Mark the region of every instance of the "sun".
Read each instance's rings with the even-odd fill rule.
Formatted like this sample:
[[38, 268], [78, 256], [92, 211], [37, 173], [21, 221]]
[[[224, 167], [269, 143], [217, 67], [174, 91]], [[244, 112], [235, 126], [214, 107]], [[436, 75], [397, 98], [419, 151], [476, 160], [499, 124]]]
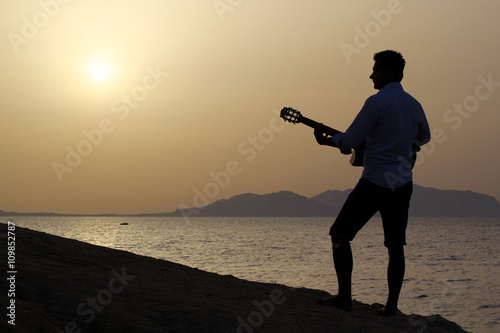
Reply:
[[107, 79], [109, 76], [109, 67], [105, 64], [97, 64], [92, 67], [92, 74], [94, 78], [100, 81]]

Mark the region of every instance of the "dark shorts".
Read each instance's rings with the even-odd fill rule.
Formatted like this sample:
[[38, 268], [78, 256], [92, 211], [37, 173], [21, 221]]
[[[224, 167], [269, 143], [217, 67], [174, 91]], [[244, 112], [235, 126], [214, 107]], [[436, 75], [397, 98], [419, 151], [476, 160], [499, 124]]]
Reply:
[[358, 232], [370, 219], [376, 212], [380, 212], [383, 224], [384, 234], [384, 243], [385, 247], [406, 245], [406, 230], [408, 219], [408, 213], [410, 200], [413, 189], [413, 185], [412, 181], [397, 189], [381, 187], [367, 180], [361, 179], [348, 197], [330, 230], [331, 237], [352, 241]]

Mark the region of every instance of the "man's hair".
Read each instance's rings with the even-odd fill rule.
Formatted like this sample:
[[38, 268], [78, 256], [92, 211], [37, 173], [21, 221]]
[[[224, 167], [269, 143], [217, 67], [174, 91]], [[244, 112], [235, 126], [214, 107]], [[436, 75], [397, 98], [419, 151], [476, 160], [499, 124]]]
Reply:
[[398, 82], [402, 81], [404, 68], [406, 63], [403, 57], [399, 52], [391, 50], [386, 50], [374, 54], [374, 61], [378, 62], [379, 65], [385, 70], [390, 69], [394, 70], [394, 77]]

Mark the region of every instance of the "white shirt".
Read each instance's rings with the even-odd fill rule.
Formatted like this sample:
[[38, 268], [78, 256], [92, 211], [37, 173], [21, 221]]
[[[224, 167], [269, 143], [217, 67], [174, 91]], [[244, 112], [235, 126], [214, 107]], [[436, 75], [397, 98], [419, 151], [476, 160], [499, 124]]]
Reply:
[[361, 178], [372, 182], [380, 186], [391, 188], [398, 188], [412, 180], [412, 168], [409, 160], [412, 153], [412, 148], [414, 144], [419, 147], [430, 141], [430, 129], [425, 114], [421, 105], [417, 100], [403, 90], [402, 85], [398, 82], [392, 82], [387, 84], [376, 94], [368, 98], [363, 107], [345, 133], [335, 135], [332, 139], [335, 145], [339, 147], [343, 154], [349, 154], [352, 148], [356, 147], [366, 141], [364, 153], [364, 168]]

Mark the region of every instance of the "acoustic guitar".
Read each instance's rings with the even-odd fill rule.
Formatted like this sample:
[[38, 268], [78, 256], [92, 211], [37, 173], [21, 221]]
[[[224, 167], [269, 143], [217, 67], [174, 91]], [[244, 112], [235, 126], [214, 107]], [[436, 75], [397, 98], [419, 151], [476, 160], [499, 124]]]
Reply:
[[[294, 124], [301, 123], [315, 129], [319, 127], [323, 132], [331, 136], [338, 134], [342, 132], [317, 122], [302, 115], [300, 111], [290, 107], [284, 107], [280, 113], [280, 117], [286, 122], [290, 122]], [[351, 165], [356, 166], [363, 166], [363, 155], [365, 146], [365, 142], [359, 146], [353, 149], [350, 161]]]
[[[342, 132], [317, 122], [302, 115], [300, 111], [290, 107], [285, 107], [280, 111], [280, 116], [286, 123], [286, 121], [290, 122], [294, 124], [301, 123], [306, 125], [314, 129], [319, 127], [323, 132], [331, 136], [338, 134]], [[365, 147], [365, 142], [357, 147], [353, 148], [351, 157], [350, 161], [351, 165], [356, 166], [363, 166], [364, 151]], [[412, 150], [412, 154], [409, 160], [412, 169], [414, 166], [417, 158], [417, 154], [420, 149], [419, 145], [413, 144]]]

